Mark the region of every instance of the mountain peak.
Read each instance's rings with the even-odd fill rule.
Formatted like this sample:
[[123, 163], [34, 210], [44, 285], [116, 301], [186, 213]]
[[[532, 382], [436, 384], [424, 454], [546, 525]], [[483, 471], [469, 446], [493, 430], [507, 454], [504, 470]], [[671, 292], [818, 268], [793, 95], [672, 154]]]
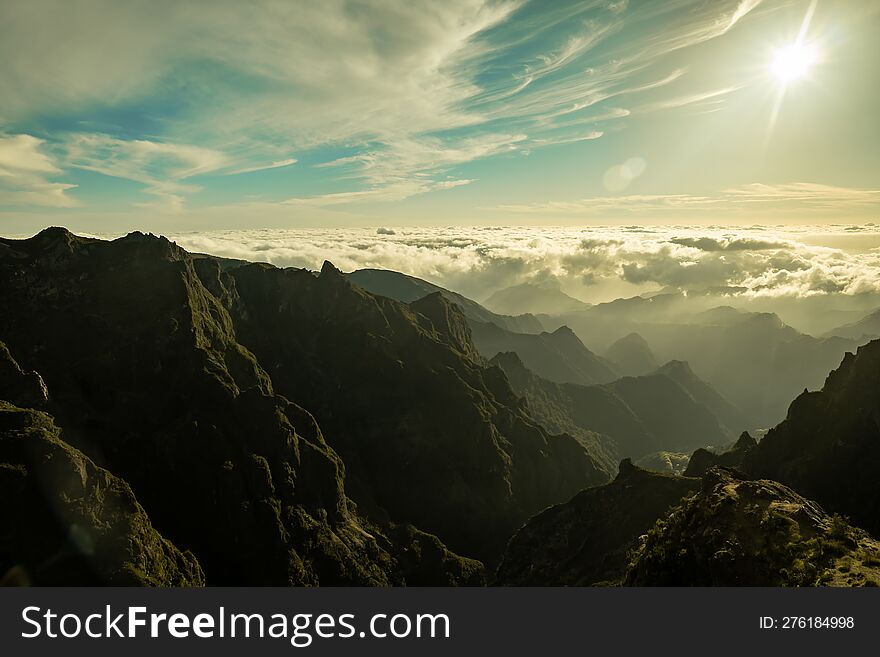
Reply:
[[338, 276], [343, 276], [339, 269], [334, 266], [329, 260], [325, 260], [322, 265], [320, 272], [323, 277], [323, 275]]
[[745, 450], [750, 449], [754, 447], [758, 444], [756, 440], [752, 437], [748, 431], [743, 431], [739, 438], [734, 445], [734, 450]]

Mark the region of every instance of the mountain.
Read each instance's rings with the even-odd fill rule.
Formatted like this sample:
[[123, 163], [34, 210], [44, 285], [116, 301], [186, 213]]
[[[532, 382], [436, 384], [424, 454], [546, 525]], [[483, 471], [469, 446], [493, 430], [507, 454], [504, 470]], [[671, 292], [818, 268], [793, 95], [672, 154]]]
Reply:
[[499, 552], [511, 531], [535, 510], [568, 497], [582, 487], [605, 480], [605, 476], [578, 441], [569, 436], [548, 436], [526, 413], [502, 373], [475, 356], [466, 319], [459, 309], [441, 294], [432, 294], [408, 305], [371, 294], [355, 286], [327, 262], [318, 276], [304, 270], [281, 270], [259, 264], [238, 268], [210, 284], [224, 287], [238, 335], [266, 366], [278, 391], [312, 410], [346, 465], [351, 496], [373, 516], [403, 519], [437, 535], [455, 551], [489, 560]]
[[713, 452], [703, 448], [698, 448], [691, 456], [684, 471], [684, 476], [699, 477], [706, 473], [710, 468], [718, 466], [729, 468], [741, 468], [748, 453], [756, 447], [758, 443], [748, 432], [743, 432], [740, 437], [731, 448], [719, 453]]
[[629, 333], [612, 344], [605, 352], [605, 356], [614, 366], [616, 371], [625, 376], [638, 376], [647, 374], [657, 369], [659, 365], [647, 342], [637, 333]]
[[[194, 554], [208, 584], [404, 584], [408, 575], [437, 584], [480, 582], [481, 563], [436, 548], [437, 538], [405, 527], [407, 518], [367, 517], [346, 494], [346, 468], [310, 413], [280, 394], [253, 352], [240, 343], [229, 308], [244, 309], [231, 277], [211, 258], [195, 259], [166, 239], [135, 233], [111, 242], [79, 238], [62, 229], [49, 229], [28, 240], [4, 240], [0, 258], [0, 334], [20, 360], [41, 374], [49, 393], [47, 409], [62, 428], [65, 443], [128, 485], [156, 529], [182, 551]], [[438, 374], [428, 382], [439, 395], [455, 396], [465, 389], [502, 415], [505, 433], [485, 422], [472, 434], [464, 423], [486, 409], [471, 409], [459, 398], [460, 433], [440, 423], [469, 453], [444, 453], [457, 485], [467, 485], [458, 463], [491, 485], [500, 479], [503, 492], [482, 502], [510, 524], [590, 483], [590, 460], [574, 439], [547, 436], [519, 410], [494, 402], [476, 380], [484, 371], [449, 346], [455, 338], [439, 334], [425, 317], [394, 303], [394, 319], [419, 336], [412, 348], [423, 353], [433, 347]], [[341, 386], [320, 354], [305, 353], [295, 366], [313, 391], [328, 398]], [[335, 343], [354, 361], [366, 353], [386, 367], [378, 353], [389, 336], [376, 333], [354, 335], [353, 322], [339, 324], [348, 337]], [[313, 322], [303, 339], [320, 340], [323, 312], [341, 300], [332, 287], [296, 309]], [[418, 424], [394, 412], [389, 421], [400, 423], [396, 432], [362, 415], [357, 422], [376, 429], [386, 445], [399, 449], [395, 435], [414, 436]], [[268, 266], [249, 266], [230, 269], [266, 283], [297, 275], [315, 292], [320, 279], [306, 272], [284, 273]], [[251, 318], [264, 302], [276, 310], [295, 306], [294, 296], [263, 289], [264, 297], [250, 300]], [[382, 454], [382, 443], [368, 447], [392, 470], [417, 467], [406, 452]], [[467, 389], [448, 366], [466, 362], [474, 371]], [[462, 503], [446, 489], [444, 513], [458, 514]], [[358, 397], [338, 394], [336, 408], [358, 407]], [[31, 518], [18, 530], [32, 539], [42, 531]], [[522, 459], [501, 454], [500, 444], [519, 447]], [[360, 407], [367, 415], [386, 415], [386, 405]], [[501, 462], [495, 481], [478, 469]], [[370, 370], [376, 387], [388, 374]], [[281, 354], [269, 361], [276, 370], [285, 362]], [[495, 387], [512, 397], [501, 378]], [[376, 341], [374, 352], [364, 349], [364, 341]], [[337, 292], [353, 290], [344, 280]]]
[[515, 352], [528, 368], [543, 378], [560, 383], [575, 383], [586, 385], [614, 380], [617, 376], [609, 363], [589, 350], [569, 328], [563, 326], [551, 333], [521, 334], [507, 331], [493, 324], [471, 323], [470, 327], [474, 345], [484, 357], [491, 358], [502, 352]]
[[652, 440], [647, 430], [623, 402], [600, 387], [587, 387], [574, 384], [560, 384], [541, 378], [528, 369], [516, 353], [503, 352], [496, 355], [489, 363], [502, 369], [516, 394], [524, 398], [531, 416], [550, 431], [572, 435], [580, 441], [608, 475], [609, 480], [616, 473], [620, 450], [641, 450]]
[[504, 314], [513, 315], [524, 313], [556, 315], [579, 311], [590, 307], [590, 305], [566, 294], [558, 289], [528, 283], [524, 283], [497, 291], [484, 301], [484, 305], [495, 312]]
[[[623, 400], [653, 436], [654, 451], [686, 452], [701, 446], [724, 444], [731, 440], [732, 436], [712, 410], [691, 395], [689, 391], [674, 379], [661, 373], [638, 377], [624, 377], [604, 386]], [[645, 454], [624, 454], [624, 456], [640, 457]]]
[[830, 373], [821, 391], [809, 392], [805, 391], [792, 402], [785, 420], [771, 430], [746, 457], [742, 467], [753, 476], [774, 479], [817, 501], [827, 509], [847, 516], [856, 524], [876, 535], [880, 534], [880, 390], [880, 339], [859, 348], [855, 354], [847, 353], [837, 369]]
[[506, 586], [581, 586], [618, 582], [626, 570], [629, 552], [637, 546], [639, 538], [684, 497], [699, 487], [700, 480], [649, 472], [634, 466], [628, 460], [624, 460], [614, 481], [605, 485], [584, 490], [565, 503], [550, 507], [532, 518], [512, 536], [495, 574], [495, 584]]
[[491, 323], [510, 331], [521, 333], [538, 333], [544, 330], [539, 321], [531, 314], [500, 315], [490, 311], [476, 302], [455, 292], [448, 290], [424, 280], [391, 270], [369, 269], [362, 269], [346, 274], [347, 278], [355, 284], [373, 294], [387, 297], [406, 303], [410, 303], [430, 294], [439, 292], [448, 300], [457, 305], [468, 319], [476, 322]]
[[[30, 408], [21, 408], [8, 401], [0, 401], [0, 495], [6, 502], [0, 534], [0, 581], [24, 585], [31, 584], [86, 585], [103, 583], [122, 586], [202, 586], [205, 575], [191, 552], [182, 552], [158, 532], [126, 483], [95, 464], [83, 454], [63, 441], [58, 428], [47, 413]], [[33, 372], [23, 372], [4, 344], [0, 342], [0, 400], [11, 400], [31, 406], [47, 407], [48, 391], [40, 376]]]
[[857, 347], [861, 342], [849, 338], [835, 337], [818, 338], [801, 333], [771, 313], [755, 313], [722, 308], [694, 314], [680, 295], [659, 295], [648, 299], [637, 297], [594, 306], [580, 312], [540, 318], [547, 330], [564, 325], [569, 326], [582, 340], [599, 350], [632, 332], [637, 332], [649, 343], [654, 354], [661, 361], [678, 360], [687, 362], [699, 378], [707, 382], [745, 415], [749, 424], [730, 428], [735, 431], [775, 425], [783, 419], [790, 401], [803, 390], [820, 388], [827, 373], [837, 365], [845, 353]]
[[880, 337], [880, 308], [856, 322], [833, 329], [826, 334], [825, 337], [837, 337], [855, 340], [863, 342]]
[[587, 386], [549, 381], [531, 371], [514, 352], [500, 353], [489, 362], [503, 369], [515, 392], [526, 400], [531, 415], [552, 431], [566, 432], [578, 437], [591, 448], [594, 457], [608, 467], [624, 456], [638, 459], [656, 452], [689, 451], [702, 446], [728, 444], [733, 437], [712, 412], [674, 379], [659, 373], [641, 377], [625, 377], [607, 384]]
[[862, 530], [853, 527], [839, 516], [830, 516], [817, 505], [780, 483], [764, 479], [750, 480], [734, 471], [714, 468], [705, 475], [700, 490], [653, 527], [636, 553], [624, 581], [627, 586], [880, 586], [880, 543]]
[[734, 435], [750, 427], [749, 421], [745, 414], [727, 400], [713, 387], [698, 377], [687, 362], [674, 360], [668, 362], [658, 369], [655, 373], [668, 377], [680, 385], [697, 402], [709, 409], [722, 425]]

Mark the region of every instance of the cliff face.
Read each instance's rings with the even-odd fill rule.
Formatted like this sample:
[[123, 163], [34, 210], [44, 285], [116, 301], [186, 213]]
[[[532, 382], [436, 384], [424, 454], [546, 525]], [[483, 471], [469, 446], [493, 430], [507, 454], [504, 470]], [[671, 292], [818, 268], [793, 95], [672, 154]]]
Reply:
[[[496, 557], [507, 537], [529, 514], [605, 477], [575, 438], [549, 435], [530, 419], [499, 369], [486, 366], [473, 348], [465, 320], [456, 307], [437, 294], [408, 305], [368, 294], [351, 285], [328, 263], [321, 275], [260, 265], [222, 267], [212, 257], [195, 258], [163, 238], [136, 233], [112, 242], [79, 238], [61, 229], [50, 229], [29, 240], [5, 240], [0, 261], [0, 336], [21, 361], [41, 374], [50, 395], [42, 401], [64, 431], [66, 443], [129, 484], [156, 527], [178, 547], [195, 554], [209, 584], [403, 584], [412, 576], [422, 583], [473, 583], [481, 581], [481, 565], [444, 547], [489, 559]], [[35, 378], [29, 394], [42, 398]]]
[[344, 492], [344, 468], [337, 454], [327, 444], [313, 417], [301, 407], [274, 393], [271, 380], [248, 349], [239, 343], [219, 289], [209, 290], [195, 270], [204, 266], [167, 240], [135, 233], [114, 242], [80, 239], [60, 229], [50, 229], [29, 240], [8, 241], [0, 267], [0, 333], [17, 357], [41, 373], [50, 391], [48, 408], [63, 428], [66, 442], [129, 483], [156, 526], [179, 547], [194, 552], [210, 584], [387, 584], [404, 582], [391, 552], [398, 548], [358, 514]]
[[456, 551], [490, 560], [496, 558], [510, 533], [534, 511], [566, 499], [583, 487], [605, 481], [606, 475], [578, 441], [567, 435], [550, 436], [528, 416], [500, 370], [486, 366], [473, 348], [467, 323], [459, 309], [438, 293], [408, 304], [372, 295], [352, 285], [327, 262], [320, 274], [255, 265], [234, 269], [224, 278], [237, 335], [266, 367], [278, 391], [312, 410], [347, 467], [350, 495], [372, 515], [410, 522], [439, 536]]
[[822, 390], [817, 392], [804, 392], [791, 404], [786, 420], [771, 430], [748, 455], [743, 464], [744, 469], [755, 476], [775, 479], [816, 500], [830, 510], [846, 515], [856, 524], [877, 535], [880, 531], [880, 486], [877, 479], [880, 474], [880, 341], [876, 340], [858, 349], [855, 355], [847, 354], [838, 368], [829, 374]]
[[584, 490], [565, 503], [551, 507], [530, 519], [511, 539], [496, 573], [496, 583], [500, 585], [541, 586], [580, 586], [601, 583], [617, 583], [625, 572], [630, 551], [638, 546], [638, 539], [686, 495], [699, 487], [699, 480], [650, 472], [632, 465], [629, 460], [624, 460], [614, 481], [605, 485]]
[[701, 490], [662, 520], [649, 532], [626, 575], [625, 584], [641, 586], [855, 586], [880, 584], [880, 543], [838, 516], [830, 516], [814, 502], [804, 498], [780, 483], [768, 480], [749, 480], [737, 472], [715, 468], [704, 476]]
[[59, 430], [45, 413], [16, 407], [0, 400], [0, 495], [5, 502], [0, 537], [0, 579], [6, 572], [7, 583], [69, 585], [103, 584], [117, 586], [200, 586], [205, 583], [202, 569], [192, 553], [181, 551], [156, 531], [128, 485], [61, 440]]

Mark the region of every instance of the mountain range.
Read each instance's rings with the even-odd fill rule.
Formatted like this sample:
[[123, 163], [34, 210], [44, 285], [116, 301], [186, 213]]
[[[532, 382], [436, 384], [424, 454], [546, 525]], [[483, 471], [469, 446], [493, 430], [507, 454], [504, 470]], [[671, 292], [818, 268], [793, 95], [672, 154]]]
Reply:
[[[624, 337], [613, 361], [596, 355], [568, 328], [526, 334], [500, 327], [462, 296], [399, 276], [363, 275], [413, 297], [404, 301], [368, 291], [326, 261], [319, 273], [191, 254], [164, 238], [136, 233], [111, 241], [80, 237], [56, 227], [24, 240], [0, 238], [0, 493], [6, 501], [0, 532], [0, 576], [5, 584], [224, 585], [580, 585], [590, 584], [857, 585], [880, 584], [880, 524], [880, 340], [846, 355], [818, 391], [799, 394], [784, 419], [759, 440], [752, 439], [753, 415], [682, 359], [622, 377], [623, 362], [645, 367], [668, 349], [660, 333]], [[720, 309], [693, 319], [689, 335], [707, 338], [694, 354], [728, 334], [734, 349], [751, 343], [757, 355], [739, 357], [753, 374], [767, 336], [789, 336], [771, 346], [776, 364], [846, 341], [807, 338], [773, 318]], [[695, 450], [682, 474], [651, 472], [632, 464], [666, 455]], [[620, 304], [631, 314], [642, 302]]]
[[[66, 443], [126, 483], [162, 536], [196, 557], [209, 584], [388, 584], [408, 581], [399, 555], [423, 554], [437, 560], [430, 567], [416, 564], [419, 573], [432, 572], [436, 583], [478, 578], [481, 570], [444, 547], [491, 563], [512, 531], [532, 513], [608, 477], [574, 437], [549, 434], [526, 414], [500, 370], [487, 366], [471, 347], [464, 315], [438, 293], [408, 305], [358, 289], [327, 262], [320, 274], [256, 264], [224, 268], [212, 258], [195, 258], [166, 239], [137, 233], [110, 242], [77, 237], [62, 229], [47, 229], [31, 239], [0, 241], [0, 333], [17, 361], [40, 373], [50, 394], [48, 408]], [[4, 547], [3, 562], [27, 561], [26, 553]], [[437, 542], [439, 537], [444, 550], [416, 548]], [[419, 530], [397, 531], [398, 524], [419, 526]]]

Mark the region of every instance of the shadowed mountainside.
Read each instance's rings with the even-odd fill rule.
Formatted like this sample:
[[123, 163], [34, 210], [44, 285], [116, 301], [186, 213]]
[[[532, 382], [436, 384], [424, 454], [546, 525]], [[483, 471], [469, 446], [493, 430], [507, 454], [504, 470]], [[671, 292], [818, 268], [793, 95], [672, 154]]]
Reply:
[[433, 532], [458, 551], [490, 559], [500, 551], [509, 533], [534, 511], [564, 499], [585, 486], [603, 482], [606, 476], [578, 441], [567, 435], [550, 436], [528, 416], [500, 369], [488, 367], [473, 349], [466, 319], [457, 306], [437, 292], [407, 305], [387, 298], [374, 296], [348, 282], [333, 266], [326, 262], [319, 276], [303, 270], [282, 270], [257, 264], [238, 268], [219, 278], [217, 272], [204, 274], [227, 300], [239, 337], [265, 364], [279, 392], [303, 404], [314, 413], [347, 466], [351, 495], [373, 515], [403, 518]]
[[847, 516], [856, 524], [877, 535], [880, 531], [880, 396], [880, 339], [859, 348], [855, 354], [847, 353], [838, 368], [830, 373], [821, 391], [805, 392], [792, 402], [786, 419], [770, 431], [746, 457], [742, 467], [753, 476], [775, 479], [816, 500], [828, 509]]
[[659, 364], [648, 344], [638, 333], [630, 333], [617, 340], [605, 351], [605, 356], [614, 366], [617, 372], [624, 376], [638, 376], [650, 373], [658, 368]]
[[559, 383], [577, 383], [583, 385], [608, 382], [618, 378], [610, 363], [590, 351], [571, 330], [564, 326], [551, 333], [545, 332], [538, 334], [521, 334], [507, 331], [495, 325], [472, 322], [471, 329], [473, 342], [479, 352], [488, 359], [501, 352], [515, 352], [528, 368], [543, 378]]
[[[64, 429], [64, 440], [131, 486], [155, 526], [178, 547], [195, 553], [210, 584], [404, 584], [404, 572], [392, 555], [409, 548], [395, 545], [359, 513], [344, 493], [344, 467], [309, 413], [274, 392], [271, 380], [250, 351], [237, 342], [232, 320], [221, 301], [204, 286], [195, 268], [220, 271], [213, 259], [194, 259], [167, 240], [135, 233], [112, 242], [79, 238], [62, 229], [48, 229], [28, 240], [5, 240], [0, 261], [0, 333], [17, 357], [41, 373], [51, 393], [49, 410]], [[447, 564], [438, 562], [435, 583], [449, 582]], [[454, 573], [479, 571], [464, 560], [453, 567]]]
[[500, 585], [534, 586], [538, 585], [577, 586], [618, 582], [627, 568], [629, 552], [638, 545], [638, 539], [685, 496], [699, 487], [699, 480], [650, 472], [632, 465], [629, 460], [624, 460], [614, 481], [606, 485], [584, 490], [567, 502], [549, 508], [532, 518], [512, 537], [496, 573], [495, 582]]
[[[0, 401], [0, 499], [4, 500], [0, 533], [0, 578], [10, 583], [72, 585], [105, 584], [123, 586], [199, 586], [204, 584], [204, 576], [195, 556], [182, 552], [156, 531], [127, 484], [95, 464], [79, 451], [65, 443], [50, 416], [33, 408], [20, 408], [6, 401]], [[49, 393], [38, 374], [21, 370], [4, 345], [0, 342], [0, 400], [11, 400], [33, 407], [46, 407]]]

